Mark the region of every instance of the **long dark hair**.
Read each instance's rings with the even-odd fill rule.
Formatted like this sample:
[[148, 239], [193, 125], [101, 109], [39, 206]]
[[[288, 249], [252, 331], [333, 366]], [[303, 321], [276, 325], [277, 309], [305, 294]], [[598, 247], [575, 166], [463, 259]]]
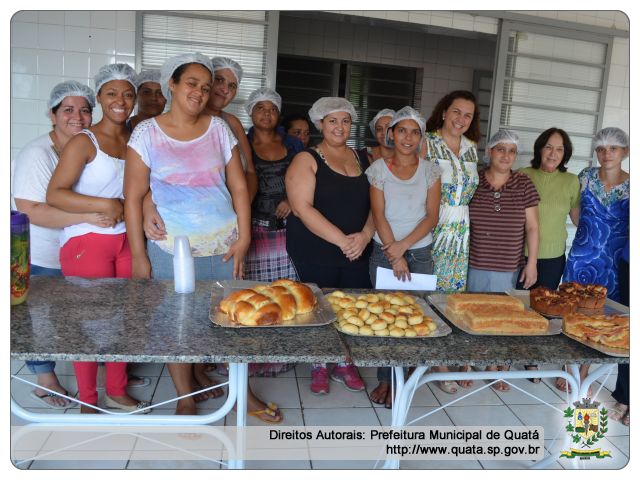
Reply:
[[562, 129], [554, 127], [551, 127], [540, 134], [534, 144], [534, 156], [531, 162], [531, 166], [536, 169], [541, 168], [541, 151], [547, 144], [551, 136], [557, 133], [562, 137], [564, 152], [563, 158], [558, 167], [559, 172], [566, 172], [567, 168], [566, 165], [572, 156], [573, 148], [569, 135]]
[[443, 117], [444, 113], [456, 99], [461, 99], [469, 101], [474, 104], [474, 115], [467, 131], [464, 136], [477, 143], [480, 139], [479, 116], [479, 111], [477, 101], [475, 97], [471, 92], [464, 90], [457, 90], [450, 93], [441, 98], [434, 108], [426, 124], [426, 131], [429, 132], [435, 131], [441, 128], [444, 122]]
[[290, 129], [293, 121], [302, 120], [306, 122], [311, 131], [311, 123], [305, 115], [297, 113], [293, 113], [288, 115], [282, 119], [281, 124], [286, 133]]

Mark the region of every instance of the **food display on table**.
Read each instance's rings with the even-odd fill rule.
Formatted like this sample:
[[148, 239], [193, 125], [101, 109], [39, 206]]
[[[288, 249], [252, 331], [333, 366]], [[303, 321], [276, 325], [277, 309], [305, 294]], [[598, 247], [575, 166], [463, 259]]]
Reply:
[[607, 289], [604, 285], [586, 284], [581, 284], [574, 282], [560, 283], [559, 291], [568, 296], [577, 299], [578, 303], [578, 308], [589, 309], [599, 309], [605, 306], [607, 294]]
[[310, 287], [302, 283], [285, 279], [281, 279], [268, 284], [257, 285], [251, 288], [237, 290], [228, 295], [220, 301], [219, 306], [220, 311], [227, 315], [232, 322], [245, 326], [264, 326], [279, 325], [292, 319], [296, 316], [311, 312], [317, 303], [317, 299]]
[[529, 295], [529, 301], [531, 308], [545, 315], [561, 317], [571, 313], [575, 313], [578, 309], [595, 310], [602, 309], [606, 303], [607, 288], [601, 285], [588, 284], [584, 285], [574, 282], [560, 284], [558, 291], [548, 289], [544, 287], [540, 287], [530, 290]]
[[433, 294], [429, 298], [433, 305], [444, 314], [446, 318], [459, 328], [468, 333], [476, 335], [548, 335], [559, 334], [561, 330], [560, 322], [551, 323], [546, 318], [527, 308], [520, 299], [506, 295], [475, 293], [457, 293], [455, 294]]
[[581, 313], [572, 313], [566, 315], [563, 319], [563, 331], [568, 335], [582, 341], [592, 342], [594, 344], [608, 348], [628, 350], [630, 338], [629, 320], [629, 316], [621, 315], [588, 315]]
[[433, 335], [438, 328], [435, 319], [425, 314], [415, 297], [401, 292], [388, 293], [384, 292], [361, 294], [349, 294], [338, 290], [326, 295], [327, 300], [336, 314], [336, 325], [339, 330], [350, 335], [396, 337], [421, 337]]

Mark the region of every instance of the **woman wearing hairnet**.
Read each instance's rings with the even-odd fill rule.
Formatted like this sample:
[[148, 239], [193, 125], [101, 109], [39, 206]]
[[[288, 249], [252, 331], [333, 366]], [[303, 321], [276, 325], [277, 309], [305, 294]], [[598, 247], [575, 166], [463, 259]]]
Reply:
[[[466, 287], [469, 249], [469, 218], [468, 207], [478, 182], [477, 164], [478, 160], [476, 145], [480, 138], [478, 106], [475, 97], [471, 92], [461, 90], [451, 92], [439, 100], [426, 123], [426, 158], [442, 168], [440, 217], [433, 234], [434, 238], [432, 252], [434, 263], [434, 273], [437, 277], [437, 289], [446, 292], [464, 291]], [[460, 380], [455, 381], [440, 381], [436, 383], [446, 393], [456, 393], [458, 385], [467, 389], [473, 384], [473, 380]], [[448, 366], [434, 366], [432, 370], [438, 372], [448, 372]], [[463, 366], [461, 371], [468, 371], [471, 367]]]
[[391, 120], [395, 113], [392, 109], [385, 108], [379, 111], [369, 123], [370, 130], [378, 143], [375, 147], [366, 147], [366, 151], [369, 158], [369, 162], [372, 163], [378, 159], [390, 159], [393, 155], [393, 149], [385, 144], [387, 129]]
[[[538, 210], [539, 196], [531, 179], [523, 173], [511, 170], [518, 153], [518, 135], [508, 130], [500, 130], [488, 140], [486, 150], [490, 166], [479, 174], [479, 183], [469, 206], [471, 228], [470, 237], [470, 251], [467, 290], [471, 292], [503, 292], [514, 288], [518, 279], [519, 270], [524, 265], [519, 279], [527, 289], [537, 281], [537, 257], [539, 241]], [[491, 385], [497, 391], [507, 391], [511, 388], [507, 383], [500, 381]], [[528, 257], [525, 264], [523, 254], [525, 243], [528, 250]], [[497, 370], [497, 366], [489, 366], [486, 370]], [[508, 367], [501, 366], [499, 370], [507, 370]]]
[[[46, 191], [60, 154], [72, 136], [90, 126], [92, 121], [92, 111], [95, 106], [95, 94], [89, 87], [72, 80], [56, 84], [50, 92], [46, 114], [52, 123], [52, 130], [28, 143], [19, 153], [16, 158], [12, 184], [12, 193], [18, 210], [28, 215], [30, 224], [31, 275], [62, 276], [59, 259], [60, 242], [59, 238], [61, 229], [67, 226], [84, 222], [99, 226], [110, 226], [110, 220], [101, 213], [69, 213], [46, 204]], [[61, 386], [54, 372], [55, 361], [25, 361], [26, 365], [32, 373], [37, 375], [37, 384], [68, 396], [67, 391]], [[68, 408], [69, 401], [50, 392], [37, 388], [30, 395], [46, 406], [57, 409]]]
[[[376, 230], [369, 267], [372, 284], [376, 285], [377, 267], [392, 269], [396, 277], [401, 280], [411, 280], [411, 273], [431, 274], [433, 270], [433, 260], [431, 254], [432, 231], [438, 221], [440, 204], [440, 168], [429, 161], [419, 158], [418, 154], [425, 130], [425, 119], [409, 105], [394, 113], [389, 122], [384, 142], [392, 147], [392, 155], [390, 159], [379, 158], [366, 171], [370, 186], [371, 207]], [[390, 367], [378, 367], [379, 386], [370, 393], [372, 401], [390, 408], [392, 400]]]
[[158, 69], [142, 70], [135, 78], [137, 90], [137, 113], [127, 121], [127, 127], [132, 132], [135, 127], [142, 121], [159, 115], [163, 112], [166, 104], [166, 100], [162, 92], [160, 84], [160, 72]]
[[[370, 242], [374, 232], [373, 222], [370, 210], [369, 185], [364, 172], [368, 166], [368, 158], [347, 146], [352, 123], [356, 116], [355, 108], [348, 100], [338, 97], [323, 97], [315, 102], [309, 111], [309, 117], [322, 135], [322, 141], [318, 146], [297, 154], [286, 173], [286, 192], [294, 215], [290, 216], [287, 223], [287, 248], [301, 281], [315, 283], [322, 287], [355, 288], [371, 288], [368, 271]], [[366, 387], [353, 364], [339, 364], [333, 371], [331, 377], [353, 391], [361, 391]], [[329, 390], [328, 372], [325, 365], [319, 364], [312, 369], [311, 392], [317, 394], [327, 394]]]
[[[625, 246], [629, 239], [629, 207], [630, 185], [629, 174], [622, 169], [622, 163], [629, 154], [629, 137], [623, 130], [613, 127], [608, 127], [597, 132], [592, 143], [600, 166], [586, 168], [578, 176], [581, 188], [579, 224], [567, 260], [562, 281], [604, 285], [607, 289], [607, 296], [615, 301], [620, 301], [619, 278], [619, 265], [625, 251]], [[557, 379], [556, 386], [562, 390], [570, 388], [563, 379]], [[581, 368], [581, 378], [585, 378], [588, 372], [588, 364]]]
[[[125, 124], [133, 109], [136, 96], [134, 80], [135, 71], [127, 64], [111, 64], [101, 67], [95, 77], [96, 97], [102, 109], [102, 119], [95, 125], [74, 136], [66, 145], [51, 179], [47, 192], [47, 202], [57, 208], [76, 213], [100, 212], [108, 219], [108, 225], [98, 226], [88, 223], [65, 227], [61, 237], [60, 261], [63, 275], [93, 278], [115, 277], [122, 278], [131, 278], [131, 254], [127, 240], [122, 204], [123, 188], [124, 155], [129, 134]], [[148, 414], [149, 402], [140, 402], [126, 393], [127, 381], [126, 362], [105, 362], [106, 407]], [[97, 362], [74, 362], [74, 368], [77, 379], [82, 413], [94, 413], [98, 398], [96, 388]]]

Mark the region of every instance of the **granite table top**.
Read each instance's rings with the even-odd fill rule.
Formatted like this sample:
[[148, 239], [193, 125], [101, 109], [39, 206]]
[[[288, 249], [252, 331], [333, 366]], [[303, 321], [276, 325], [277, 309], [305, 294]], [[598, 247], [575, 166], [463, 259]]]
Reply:
[[[561, 334], [545, 336], [496, 336], [468, 334], [448, 322], [444, 316], [439, 316], [452, 327], [452, 333], [444, 337], [400, 339], [388, 337], [363, 337], [340, 334], [347, 346], [354, 364], [358, 366], [424, 366], [465, 364], [483, 366], [491, 364], [560, 364], [575, 363], [580, 364], [629, 363], [629, 358], [610, 356], [583, 345]], [[407, 292], [425, 299], [434, 292]], [[362, 293], [367, 290], [349, 290], [349, 292]], [[326, 289], [327, 293], [334, 289]]]
[[55, 360], [151, 362], [227, 362], [238, 363], [261, 362], [333, 362], [344, 361], [347, 353], [338, 333], [331, 325], [308, 327], [278, 328], [224, 328], [215, 325], [208, 319], [213, 281], [198, 281], [193, 294], [175, 294], [172, 281], [112, 279], [84, 279], [76, 277], [49, 277], [33, 276], [27, 300], [23, 305], [11, 307], [11, 358], [26, 360]]

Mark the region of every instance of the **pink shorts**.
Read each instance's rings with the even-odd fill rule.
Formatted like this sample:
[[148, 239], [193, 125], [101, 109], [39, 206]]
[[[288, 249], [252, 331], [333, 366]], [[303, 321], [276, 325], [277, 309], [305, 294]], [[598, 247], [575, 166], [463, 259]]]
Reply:
[[131, 278], [131, 252], [127, 240], [126, 233], [110, 235], [104, 234], [89, 233], [81, 236], [74, 237], [67, 241], [60, 251], [60, 261], [63, 275], [90, 278]]

